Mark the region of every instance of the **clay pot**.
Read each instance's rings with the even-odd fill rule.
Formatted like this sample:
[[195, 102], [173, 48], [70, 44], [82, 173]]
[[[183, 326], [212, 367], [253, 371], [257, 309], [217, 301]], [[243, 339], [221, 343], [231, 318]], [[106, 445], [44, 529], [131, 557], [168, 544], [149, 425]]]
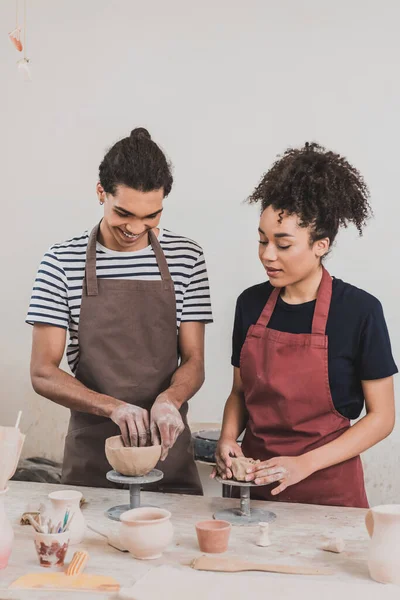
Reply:
[[115, 471], [126, 476], [143, 476], [149, 473], [155, 466], [159, 460], [161, 455], [161, 445], [140, 447], [125, 447], [121, 436], [114, 436], [107, 439], [105, 445], [105, 452], [108, 461]]
[[366, 515], [366, 524], [368, 532], [371, 538], [371, 543], [368, 556], [368, 565], [371, 578], [380, 583], [388, 583], [400, 585], [400, 556], [399, 552], [400, 542], [400, 505], [383, 505], [372, 508]]
[[231, 529], [231, 525], [229, 522], [222, 520], [209, 520], [196, 523], [196, 529], [199, 547], [202, 552], [211, 553], [222, 553], [226, 551], [228, 547], [228, 543]]
[[45, 567], [60, 567], [64, 566], [64, 562], [69, 543], [69, 533], [67, 530], [66, 532], [57, 534], [45, 534], [36, 532], [34, 540], [35, 546], [39, 559], [40, 566]]
[[71, 545], [78, 544], [83, 540], [86, 528], [85, 520], [80, 508], [80, 501], [82, 497], [82, 493], [75, 490], [61, 490], [59, 491], [50, 493], [48, 497], [51, 503], [51, 508], [49, 512], [49, 516], [54, 524], [63, 523], [66, 510], [68, 510], [71, 517], [70, 524], [68, 531], [70, 542]]
[[120, 541], [123, 547], [127, 549], [135, 558], [144, 560], [155, 559], [161, 557], [163, 551], [171, 542], [173, 538], [173, 529], [170, 521], [171, 513], [165, 509], [145, 507], [141, 507], [124, 512], [120, 517], [121, 524], [120, 529]]

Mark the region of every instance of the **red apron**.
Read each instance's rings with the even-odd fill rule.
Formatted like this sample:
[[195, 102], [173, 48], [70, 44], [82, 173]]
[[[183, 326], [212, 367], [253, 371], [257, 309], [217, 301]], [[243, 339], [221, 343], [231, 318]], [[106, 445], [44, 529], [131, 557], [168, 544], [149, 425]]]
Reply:
[[[274, 289], [256, 324], [250, 327], [241, 353], [240, 370], [244, 391], [246, 406], [249, 416], [242, 448], [245, 455], [263, 461], [279, 456], [298, 456], [328, 443], [342, 435], [350, 426], [350, 421], [336, 410], [331, 397], [328, 374], [328, 339], [325, 333], [332, 293], [332, 279], [323, 267], [323, 274], [316, 301], [311, 334], [295, 334], [277, 331], [267, 328], [280, 293], [279, 289]], [[288, 502], [368, 508], [361, 460], [358, 456], [347, 461], [316, 472], [306, 479], [288, 488], [277, 496], [271, 496], [271, 485], [252, 489], [252, 497], [259, 499]]]

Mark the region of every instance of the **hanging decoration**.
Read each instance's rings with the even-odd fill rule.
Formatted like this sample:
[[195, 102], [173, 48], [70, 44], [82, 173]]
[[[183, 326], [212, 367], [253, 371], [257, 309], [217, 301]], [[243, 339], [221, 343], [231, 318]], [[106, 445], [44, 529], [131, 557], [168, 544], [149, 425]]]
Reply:
[[[23, 58], [17, 61], [17, 65], [18, 71], [22, 73], [25, 81], [31, 81], [30, 60], [27, 56], [26, 51], [26, 22], [27, 4], [27, 0], [23, 0], [23, 24], [21, 28], [19, 18], [19, 0], [15, 0], [16, 4], [16, 28], [8, 34], [9, 38], [11, 42], [18, 52], [24, 51]], [[21, 39], [23, 33], [23, 44]]]
[[18, 51], [21, 52], [23, 48], [21, 41], [21, 28], [19, 24], [18, 4], [18, 0], [16, 0], [16, 25], [15, 29], [8, 34], [9, 38], [11, 42]]
[[[24, 77], [25, 81], [31, 81], [32, 77], [31, 78], [31, 73], [29, 65], [30, 61], [26, 54], [26, 14], [27, 0], [24, 0], [24, 10], [23, 33], [24, 38], [23, 43], [24, 57], [17, 62], [18, 70], [22, 72]], [[18, 2], [18, 0], [15, 1]]]

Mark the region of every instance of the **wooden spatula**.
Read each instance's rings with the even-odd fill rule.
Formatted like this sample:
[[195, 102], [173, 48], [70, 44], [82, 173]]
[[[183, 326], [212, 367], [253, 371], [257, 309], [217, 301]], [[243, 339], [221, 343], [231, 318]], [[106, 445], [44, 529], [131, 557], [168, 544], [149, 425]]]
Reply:
[[264, 564], [256, 563], [233, 558], [224, 558], [210, 557], [204, 555], [193, 560], [191, 564], [192, 569], [200, 570], [222, 572], [260, 571], [288, 574], [307, 575], [330, 575], [333, 573], [330, 569], [322, 568], [315, 568], [304, 566]]

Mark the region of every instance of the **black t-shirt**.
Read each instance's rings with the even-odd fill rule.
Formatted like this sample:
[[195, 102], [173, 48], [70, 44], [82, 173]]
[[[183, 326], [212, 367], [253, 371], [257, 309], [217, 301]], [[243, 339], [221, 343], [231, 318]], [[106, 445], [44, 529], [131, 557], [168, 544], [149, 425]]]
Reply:
[[[356, 419], [360, 414], [364, 405], [364, 398], [361, 384], [361, 380], [371, 380], [389, 377], [398, 371], [392, 355], [390, 340], [381, 304], [377, 299], [368, 293], [334, 277], [331, 304], [327, 324], [326, 334], [328, 338], [328, 369], [331, 394], [336, 410], [349, 419]], [[239, 367], [241, 349], [246, 338], [249, 327], [257, 322], [273, 288], [269, 281], [246, 289], [237, 299], [233, 337], [232, 365]], [[296, 334], [311, 333], [312, 322], [316, 301], [295, 305], [288, 304], [279, 297], [268, 327], [275, 330]], [[291, 364], [287, 365], [289, 377]]]

